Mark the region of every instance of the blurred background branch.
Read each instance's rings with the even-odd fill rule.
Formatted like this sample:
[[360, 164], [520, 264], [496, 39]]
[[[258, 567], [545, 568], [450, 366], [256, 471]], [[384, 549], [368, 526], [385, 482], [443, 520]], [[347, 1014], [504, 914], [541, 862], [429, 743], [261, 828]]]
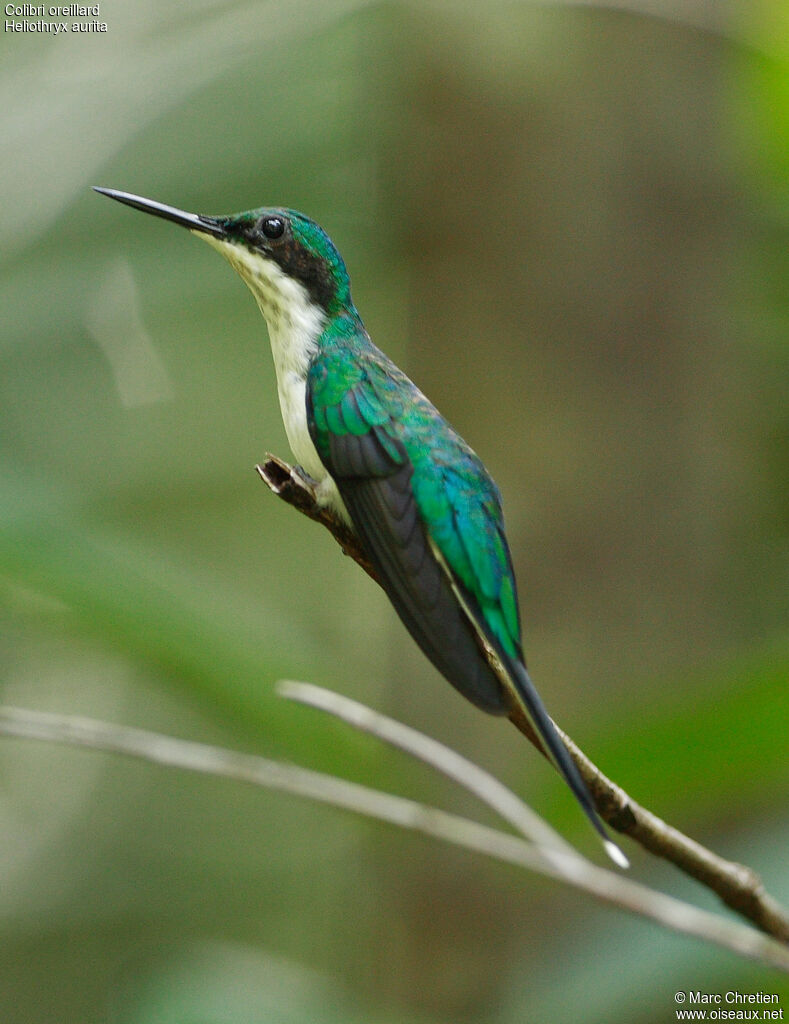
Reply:
[[[599, 868], [550, 836], [547, 848], [534, 841], [536, 831], [542, 841], [547, 835], [545, 822], [535, 827], [531, 810], [522, 806], [517, 817], [528, 842], [434, 808], [333, 777], [251, 755], [83, 717], [47, 713], [18, 708], [0, 707], [0, 734], [67, 744], [131, 756], [150, 762], [280, 790], [411, 829], [559, 880], [603, 901], [651, 919], [664, 926], [704, 940], [789, 973], [789, 950], [756, 932], [635, 883], [620, 874]], [[316, 705], [389, 742], [395, 737], [398, 745], [416, 757], [425, 759], [464, 787], [468, 781], [468, 763], [453, 752], [409, 728], [406, 740], [400, 724], [329, 691], [290, 681], [283, 692], [289, 697]], [[499, 812], [502, 797], [497, 784], [489, 778], [474, 786], [475, 795]]]

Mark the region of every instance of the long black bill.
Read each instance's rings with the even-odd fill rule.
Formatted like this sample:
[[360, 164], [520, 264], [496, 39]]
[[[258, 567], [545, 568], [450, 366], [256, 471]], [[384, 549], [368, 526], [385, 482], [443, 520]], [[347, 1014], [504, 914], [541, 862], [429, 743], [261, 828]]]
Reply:
[[192, 230], [222, 238], [226, 237], [226, 231], [220, 220], [211, 217], [189, 213], [167, 205], [136, 195], [108, 188], [93, 186], [95, 191], [141, 211], [163, 218]]

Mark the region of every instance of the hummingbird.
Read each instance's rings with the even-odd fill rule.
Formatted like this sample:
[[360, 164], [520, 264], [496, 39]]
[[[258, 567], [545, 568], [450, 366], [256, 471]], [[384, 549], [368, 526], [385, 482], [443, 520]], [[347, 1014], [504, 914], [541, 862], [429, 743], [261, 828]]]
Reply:
[[481, 460], [409, 378], [371, 340], [352, 301], [349, 276], [343, 258], [325, 231], [307, 216], [291, 209], [268, 206], [222, 217], [196, 214], [122, 191], [94, 186], [95, 191], [134, 208], [183, 226], [220, 252], [249, 287], [267, 324], [284, 427], [291, 448], [302, 469], [316, 482], [316, 500], [352, 528], [400, 619], [429, 660], [458, 691], [481, 710], [496, 715], [510, 715], [518, 708], [526, 717], [543, 750], [568, 785], [613, 861], [627, 868], [627, 858], [608, 835], [578, 769], [537, 692], [525, 665], [515, 576], [504, 524], [500, 491]]

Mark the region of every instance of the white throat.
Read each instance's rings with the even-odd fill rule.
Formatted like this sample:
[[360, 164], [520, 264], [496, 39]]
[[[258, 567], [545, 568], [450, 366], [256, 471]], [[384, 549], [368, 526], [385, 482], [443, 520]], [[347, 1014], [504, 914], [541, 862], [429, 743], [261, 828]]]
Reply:
[[303, 285], [286, 275], [274, 262], [252, 252], [243, 246], [230, 243], [204, 233], [194, 232], [222, 254], [250, 288], [267, 323], [276, 373], [279, 399], [284, 426], [291, 449], [302, 468], [319, 483], [318, 499], [321, 504], [329, 504], [347, 518], [347, 514], [334, 484], [320, 459], [309, 434], [306, 410], [306, 377], [311, 360], [318, 350], [320, 336], [326, 324], [325, 314], [311, 299]]

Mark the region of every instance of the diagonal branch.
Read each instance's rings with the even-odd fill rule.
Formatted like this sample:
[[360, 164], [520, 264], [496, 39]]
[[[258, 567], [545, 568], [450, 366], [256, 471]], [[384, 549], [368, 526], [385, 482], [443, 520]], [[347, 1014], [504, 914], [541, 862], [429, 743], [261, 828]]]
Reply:
[[[666, 927], [789, 972], [789, 951], [780, 943], [739, 922], [703, 910], [595, 865], [567, 847], [547, 846], [497, 830], [440, 809], [319, 772], [241, 752], [84, 717], [3, 706], [0, 710], [0, 736], [40, 740], [128, 756], [152, 763], [286, 792], [413, 830], [561, 881], [606, 903], [650, 919]], [[290, 683], [286, 696], [311, 703], [358, 726], [359, 705], [331, 692], [312, 687]], [[408, 729], [409, 738], [399, 745], [453, 777], [456, 753]], [[406, 729], [366, 708], [363, 727], [386, 741], [393, 741], [392, 727]], [[521, 831], [530, 836], [535, 831], [524, 806], [515, 815]], [[476, 794], [490, 804], [490, 785], [486, 782]], [[490, 805], [501, 811], [500, 792]], [[518, 801], [513, 793], [508, 810]], [[542, 822], [540, 841], [548, 827]], [[465, 773], [455, 780], [466, 784]]]
[[[615, 830], [628, 836], [652, 854], [667, 860], [717, 894], [728, 907], [754, 923], [759, 929], [789, 945], [789, 919], [784, 908], [767, 893], [758, 875], [747, 866], [724, 859], [683, 834], [637, 803], [622, 789], [604, 775], [582, 751], [560, 730], [563, 737], [583, 776], [601, 816]], [[352, 530], [329, 511], [317, 505], [312, 481], [299, 469], [269, 454], [264, 463], [256, 467], [257, 472], [274, 494], [329, 530], [346, 554], [351, 557], [378, 583], [376, 574]], [[516, 710], [510, 717], [515, 725], [542, 754], [542, 749], [524, 716]]]

